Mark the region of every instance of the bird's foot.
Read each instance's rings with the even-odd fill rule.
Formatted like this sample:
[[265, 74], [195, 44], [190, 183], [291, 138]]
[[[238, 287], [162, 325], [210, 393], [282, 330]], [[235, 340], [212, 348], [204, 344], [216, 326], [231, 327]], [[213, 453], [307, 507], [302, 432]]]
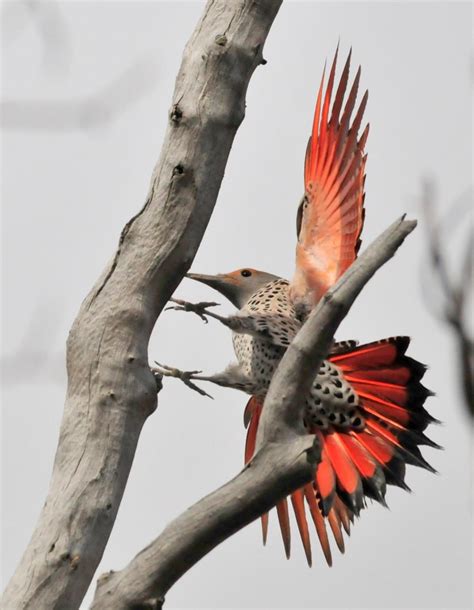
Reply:
[[206, 302], [192, 303], [179, 299], [171, 298], [170, 301], [176, 304], [168, 307], [164, 310], [171, 310], [191, 312], [195, 313], [197, 315], [206, 323], [209, 321], [206, 316], [211, 314], [206, 310], [210, 307], [214, 307], [219, 305], [219, 303], [213, 302]]
[[174, 367], [159, 363], [155, 361], [156, 367], [151, 368], [152, 372], [155, 376], [168, 377], [174, 377], [181, 380], [184, 384], [201, 395], [213, 399], [213, 397], [201, 388], [191, 381], [203, 371], [193, 370], [195, 371], [182, 371]]

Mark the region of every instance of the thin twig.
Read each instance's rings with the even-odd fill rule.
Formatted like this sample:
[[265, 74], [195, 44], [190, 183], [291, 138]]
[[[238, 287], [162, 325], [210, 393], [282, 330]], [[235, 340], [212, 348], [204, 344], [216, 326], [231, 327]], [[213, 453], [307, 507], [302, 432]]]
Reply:
[[473, 281], [474, 247], [474, 230], [471, 226], [465, 245], [465, 250], [462, 256], [459, 274], [454, 273], [450, 267], [443, 243], [446, 238], [442, 231], [442, 226], [436, 210], [436, 198], [435, 185], [428, 180], [423, 187], [422, 201], [427, 232], [430, 267], [432, 276], [441, 289], [443, 301], [441, 311], [437, 313], [437, 317], [451, 329], [457, 346], [460, 380], [465, 404], [470, 414], [474, 418], [474, 342], [468, 322], [469, 303], [472, 293]]

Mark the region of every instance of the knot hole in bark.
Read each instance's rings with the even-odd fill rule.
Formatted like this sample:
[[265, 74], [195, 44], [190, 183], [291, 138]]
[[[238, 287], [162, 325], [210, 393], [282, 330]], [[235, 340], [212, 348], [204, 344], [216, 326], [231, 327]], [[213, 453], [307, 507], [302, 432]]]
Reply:
[[170, 112], [170, 121], [176, 125], [179, 124], [183, 116], [183, 113], [178, 104], [174, 104]]
[[225, 46], [227, 43], [227, 38], [224, 34], [220, 34], [215, 37], [215, 43], [220, 46]]

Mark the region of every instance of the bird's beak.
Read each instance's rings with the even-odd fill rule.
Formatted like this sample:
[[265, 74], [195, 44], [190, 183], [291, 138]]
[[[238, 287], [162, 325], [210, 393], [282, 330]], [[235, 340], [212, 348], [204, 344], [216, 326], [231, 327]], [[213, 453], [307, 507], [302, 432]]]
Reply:
[[229, 281], [226, 275], [222, 274], [212, 275], [199, 274], [191, 273], [187, 273], [185, 277], [203, 283], [220, 292], [223, 285], [224, 285]]
[[235, 279], [231, 276], [226, 274], [208, 275], [203, 274], [187, 273], [186, 277], [205, 284], [217, 291], [230, 300], [234, 304], [238, 307], [238, 295], [239, 291]]

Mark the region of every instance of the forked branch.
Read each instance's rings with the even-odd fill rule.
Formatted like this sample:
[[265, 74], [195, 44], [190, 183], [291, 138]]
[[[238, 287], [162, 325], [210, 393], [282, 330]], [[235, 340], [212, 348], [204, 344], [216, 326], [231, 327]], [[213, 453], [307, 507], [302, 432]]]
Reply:
[[391, 225], [355, 262], [313, 311], [289, 347], [274, 376], [264, 406], [259, 434], [259, 448], [255, 456], [240, 474], [219, 489], [202, 499], [172, 522], [151, 544], [140, 552], [123, 570], [106, 574], [99, 579], [92, 608], [96, 610], [121, 610], [161, 608], [167, 591], [182, 575], [217, 545], [275, 505], [277, 501], [312, 479], [319, 457], [319, 448], [313, 436], [307, 434], [302, 423], [303, 402], [301, 397], [312, 381], [316, 370], [328, 352], [337, 328], [364, 286], [376, 271], [391, 258], [409, 233], [415, 228], [416, 222], [402, 219]]

